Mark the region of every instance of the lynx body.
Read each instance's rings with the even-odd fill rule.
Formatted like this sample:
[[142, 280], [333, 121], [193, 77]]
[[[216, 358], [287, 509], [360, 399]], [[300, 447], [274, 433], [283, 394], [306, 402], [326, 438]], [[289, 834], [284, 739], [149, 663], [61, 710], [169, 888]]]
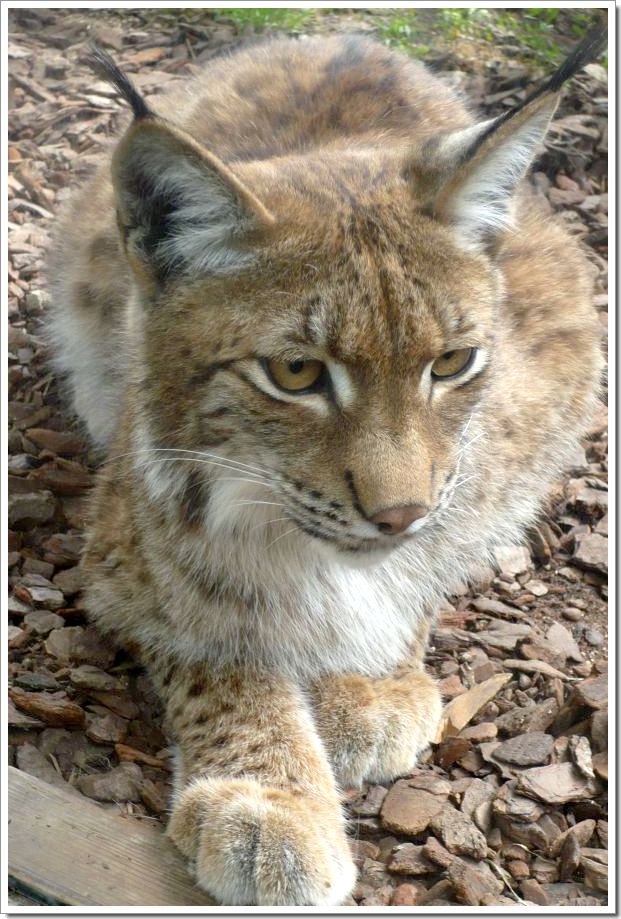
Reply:
[[543, 213], [522, 179], [556, 105], [558, 85], [550, 85], [512, 116], [477, 124], [453, 92], [421, 66], [359, 36], [272, 42], [214, 62], [174, 97], [157, 97], [151, 110], [110, 64], [111, 74], [134, 108], [135, 120], [60, 225], [53, 261], [55, 362], [67, 381], [75, 409], [108, 457], [100, 472], [84, 565], [93, 620], [144, 661], [165, 702], [167, 726], [179, 746], [170, 834], [194, 864], [198, 881], [224, 903], [337, 905], [350, 892], [354, 878], [339, 802], [339, 786], [405, 774], [433, 735], [440, 713], [440, 695], [421, 664], [429, 623], [443, 595], [488, 559], [492, 545], [518, 540], [573, 449], [594, 401], [601, 362], [588, 263], [566, 231]]

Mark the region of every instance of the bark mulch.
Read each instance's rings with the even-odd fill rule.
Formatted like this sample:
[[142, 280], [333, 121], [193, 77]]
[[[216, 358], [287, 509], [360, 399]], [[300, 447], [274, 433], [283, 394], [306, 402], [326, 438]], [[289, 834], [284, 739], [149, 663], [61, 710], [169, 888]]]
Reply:
[[[440, 681], [447, 704], [437, 741], [414, 773], [386, 786], [376, 785], [347, 793], [353, 847], [360, 874], [351, 905], [537, 904], [603, 906], [607, 888], [607, 477], [606, 411], [603, 404], [591, 421], [588, 434], [550, 500], [549, 512], [525, 548], [498, 548], [497, 569], [475, 586], [467, 585], [440, 611], [427, 662]], [[83, 538], [84, 506], [98, 461], [63, 410], [41, 336], [46, 307], [45, 254], [54, 213], [94, 163], [125, 115], [111, 88], [90, 75], [83, 60], [92, 37], [113, 53], [147, 95], [163, 90], [214, 55], [254, 36], [238, 34], [233, 23], [206, 13], [187, 22], [174, 14], [149, 20], [150, 10], [111, 14], [104, 11], [23, 9], [11, 11], [9, 185], [9, 628], [9, 754], [12, 765], [136, 820], [164, 820], [170, 791], [170, 752], [160, 727], [158, 705], [143, 673], [126, 655], [114, 653], [87, 623], [77, 565]], [[593, 266], [596, 302], [605, 341], [607, 325], [607, 89], [605, 69], [593, 64], [569, 85], [532, 179], [549, 206], [584, 243]], [[487, 114], [495, 114], [523, 99], [531, 85], [533, 67], [507, 57], [482, 60], [457, 52], [431, 60]], [[360, 25], [373, 30], [374, 17], [328, 17], [326, 28]]]

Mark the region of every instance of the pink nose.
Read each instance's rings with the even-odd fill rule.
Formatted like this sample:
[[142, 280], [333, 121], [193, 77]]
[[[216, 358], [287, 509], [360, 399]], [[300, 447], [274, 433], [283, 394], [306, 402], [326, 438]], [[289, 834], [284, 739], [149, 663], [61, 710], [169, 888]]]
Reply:
[[402, 533], [414, 522], [426, 516], [429, 510], [427, 506], [415, 504], [389, 508], [379, 511], [370, 517], [371, 522], [375, 523], [381, 532], [391, 535], [396, 535]]

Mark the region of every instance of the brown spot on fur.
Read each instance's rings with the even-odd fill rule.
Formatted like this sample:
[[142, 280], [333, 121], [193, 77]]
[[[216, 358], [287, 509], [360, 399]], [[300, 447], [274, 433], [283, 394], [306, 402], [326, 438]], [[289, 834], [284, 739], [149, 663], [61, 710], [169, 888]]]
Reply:
[[165, 688], [169, 685], [175, 673], [177, 668], [173, 665], [168, 667], [162, 680], [162, 684]]
[[207, 688], [207, 683], [205, 679], [199, 677], [191, 683], [188, 689], [188, 696], [192, 698], [198, 697], [204, 694]]
[[181, 515], [183, 519], [189, 526], [194, 527], [200, 522], [205, 511], [209, 498], [209, 487], [200, 473], [193, 471], [188, 474], [181, 501], [180, 508]]
[[190, 386], [197, 386], [204, 385], [210, 382], [213, 378], [220, 370], [226, 369], [232, 364], [230, 359], [225, 361], [217, 361], [207, 365], [198, 366], [195, 368], [188, 381]]

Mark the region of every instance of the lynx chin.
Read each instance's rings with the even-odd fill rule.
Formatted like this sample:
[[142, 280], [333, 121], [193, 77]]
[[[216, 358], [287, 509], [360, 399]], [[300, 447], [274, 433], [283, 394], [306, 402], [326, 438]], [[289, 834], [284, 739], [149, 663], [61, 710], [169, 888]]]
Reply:
[[408, 773], [435, 732], [441, 709], [440, 693], [422, 665], [427, 634], [438, 604], [457, 582], [471, 577], [495, 544], [519, 540], [576, 444], [596, 399], [601, 361], [588, 262], [566, 230], [541, 210], [524, 177], [554, 113], [561, 85], [599, 50], [604, 36], [592, 32], [552, 78], [518, 109], [478, 122], [449, 87], [422, 66], [358, 35], [276, 41], [215, 60], [179, 92], [145, 101], [105, 53], [94, 51], [94, 68], [117, 86], [134, 115], [113, 151], [61, 219], [52, 253], [53, 307], [50, 324], [56, 363], [75, 411], [104, 455], [84, 560], [88, 609], [99, 628], [141, 659], [165, 703], [167, 729], [178, 746], [169, 835], [190, 861], [198, 883], [224, 904], [336, 906], [350, 893], [356, 878], [341, 809], [340, 788]]

